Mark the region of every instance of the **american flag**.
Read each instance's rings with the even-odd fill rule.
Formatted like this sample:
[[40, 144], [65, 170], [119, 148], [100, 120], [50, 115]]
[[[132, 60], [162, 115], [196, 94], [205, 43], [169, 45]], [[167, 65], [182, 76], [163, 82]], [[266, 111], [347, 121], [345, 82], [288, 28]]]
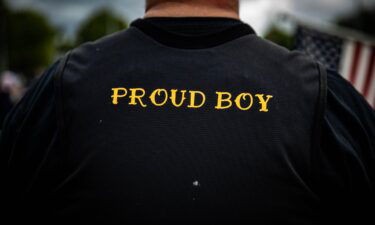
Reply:
[[375, 44], [369, 42], [346, 38], [338, 35], [329, 34], [310, 27], [300, 25], [297, 29], [296, 38], [296, 49], [303, 51], [330, 69], [338, 71], [344, 78], [351, 82], [356, 89], [364, 96], [372, 107], [375, 108]]

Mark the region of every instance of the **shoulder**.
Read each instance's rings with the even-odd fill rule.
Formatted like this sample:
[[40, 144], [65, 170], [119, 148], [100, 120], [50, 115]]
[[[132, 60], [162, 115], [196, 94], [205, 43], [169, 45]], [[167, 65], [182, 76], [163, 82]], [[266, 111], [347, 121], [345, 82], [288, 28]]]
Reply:
[[3, 166], [7, 165], [1, 160], [7, 160], [11, 154], [13, 149], [19, 146], [25, 147], [24, 143], [41, 143], [44, 141], [35, 141], [37, 138], [46, 137], [51, 130], [56, 130], [57, 121], [56, 108], [56, 91], [54, 77], [59, 67], [60, 61], [58, 61], [52, 65], [36, 80], [32, 84], [21, 100], [8, 114], [3, 126], [0, 143], [1, 161]]
[[373, 127], [375, 122], [375, 113], [371, 106], [369, 105], [364, 97], [347, 81], [339, 74], [332, 70], [327, 70], [327, 112], [326, 116], [333, 114], [340, 114], [342, 113], [350, 115], [350, 117], [355, 118], [360, 122], [370, 125]]
[[336, 72], [329, 70], [327, 72], [327, 100], [324, 118], [322, 134], [322, 153], [325, 161], [331, 165], [327, 168], [339, 170], [341, 168], [338, 176], [347, 177], [348, 175], [356, 179], [356, 183], [351, 183], [352, 180], [347, 181], [347, 187], [352, 186], [358, 186], [365, 183], [370, 187], [375, 180], [375, 175], [372, 171], [372, 166], [375, 162], [375, 112], [360, 93], [357, 92], [353, 86]]
[[259, 57], [264, 57], [267, 61], [272, 62], [278, 61], [283, 62], [289, 61], [289, 65], [296, 65], [300, 62], [317, 65], [316, 61], [312, 59], [304, 53], [300, 51], [294, 50], [290, 50], [274, 43], [261, 37], [254, 35], [249, 35], [249, 38], [247, 42], [247, 45], [251, 46], [252, 50], [256, 52]]
[[372, 109], [371, 107], [364, 98], [354, 87], [337, 72], [332, 70], [327, 70], [327, 78], [329, 91], [333, 94], [338, 98], [345, 101], [345, 103], [349, 104], [352, 106], [358, 106], [362, 108], [367, 111], [367, 110]]
[[128, 29], [116, 32], [112, 34], [103, 37], [95, 41], [89, 42], [84, 43], [72, 50], [70, 54], [70, 58], [78, 60], [82, 62], [90, 61], [94, 62], [96, 60], [101, 60], [110, 55], [116, 54], [118, 52], [124, 50], [124, 47], [128, 47], [130, 45], [130, 41], [136, 38], [131, 34], [133, 29], [129, 28]]
[[291, 81], [300, 84], [309, 84], [318, 85], [320, 78], [319, 67], [317, 62], [302, 52], [294, 50], [290, 50], [255, 35], [248, 35], [250, 36], [242, 41], [244, 50], [248, 51], [247, 63], [252, 63], [261, 71], [266, 71], [269, 73], [276, 73], [285, 78], [289, 77]]
[[51, 98], [54, 98], [55, 90], [55, 83], [54, 85], [56, 71], [58, 71], [61, 60], [58, 60], [47, 68], [44, 73], [33, 81], [23, 97], [20, 101], [12, 110], [8, 115], [7, 122], [11, 123], [18, 117], [23, 117], [31, 110], [36, 107], [40, 106], [40, 102], [47, 101]]
[[[94, 74], [104, 74], [115, 68], [115, 65], [122, 65], [124, 58], [130, 58], [136, 50], [133, 43], [137, 39], [132, 33], [131, 29], [129, 28], [104, 37], [92, 42], [85, 43], [75, 48], [69, 52], [68, 59], [64, 68], [63, 76], [61, 78], [66, 87], [73, 83], [78, 83], [86, 81], [86, 79], [93, 79]], [[102, 73], [96, 73], [99, 71], [105, 71]]]
[[371, 152], [375, 155], [375, 141], [373, 137], [375, 137], [375, 112], [360, 93], [358, 93], [354, 87], [336, 72], [328, 70], [327, 75], [327, 83], [328, 87], [327, 92], [327, 102], [325, 115], [326, 131], [334, 136], [333, 138], [337, 141], [343, 143], [351, 148], [356, 154], [360, 154], [363, 151]]

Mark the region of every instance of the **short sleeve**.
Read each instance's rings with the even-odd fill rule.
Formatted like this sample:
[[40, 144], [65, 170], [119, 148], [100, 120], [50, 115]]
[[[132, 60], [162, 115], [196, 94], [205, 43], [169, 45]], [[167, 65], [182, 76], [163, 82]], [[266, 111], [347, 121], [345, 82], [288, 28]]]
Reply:
[[[17, 205], [17, 210], [22, 206], [21, 199], [34, 192], [34, 188], [44, 175], [41, 172], [47, 159], [53, 150], [58, 132], [56, 108], [56, 100], [55, 96], [56, 92], [54, 85], [54, 75], [58, 69], [59, 61], [45, 71], [43, 75], [34, 82], [20, 102], [14, 107], [8, 115], [4, 124], [0, 142], [1, 177], [4, 182], [1, 186], [2, 203], [7, 204], [5, 207], [11, 210], [11, 205]], [[10, 201], [2, 201], [7, 198]]]
[[374, 196], [375, 170], [375, 112], [362, 96], [355, 89], [351, 84], [334, 71], [328, 71], [327, 76], [327, 87], [328, 85], [325, 113], [322, 128], [321, 145], [319, 169], [319, 190], [324, 198], [330, 204], [326, 204], [332, 214], [336, 210], [342, 217], [347, 213], [355, 216], [354, 211], [365, 213], [369, 208], [365, 202], [369, 203]]

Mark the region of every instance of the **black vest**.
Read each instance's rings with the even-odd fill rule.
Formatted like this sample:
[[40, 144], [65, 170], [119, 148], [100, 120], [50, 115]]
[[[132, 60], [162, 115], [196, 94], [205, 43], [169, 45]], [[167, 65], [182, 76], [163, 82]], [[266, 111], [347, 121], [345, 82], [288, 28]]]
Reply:
[[56, 80], [59, 93], [59, 113], [61, 117], [61, 148], [63, 152], [62, 174], [55, 175], [62, 181], [49, 194], [51, 214], [57, 222], [112, 224], [273, 224], [319, 224], [319, 196], [314, 189], [314, 159], [316, 151], [325, 89], [325, 77], [319, 65], [297, 52], [291, 52], [251, 34], [209, 48], [181, 49], [158, 42], [137, 28], [133, 26], [128, 29], [95, 42], [86, 44], [72, 51], [64, 61]]

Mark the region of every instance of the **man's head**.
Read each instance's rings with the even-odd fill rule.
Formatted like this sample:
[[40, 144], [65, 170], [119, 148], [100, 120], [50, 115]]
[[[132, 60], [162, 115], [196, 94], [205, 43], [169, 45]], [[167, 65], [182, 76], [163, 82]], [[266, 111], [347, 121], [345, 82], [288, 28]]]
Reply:
[[204, 6], [213, 7], [225, 10], [231, 10], [237, 12], [239, 11], [239, 0], [146, 0], [146, 12], [152, 8], [159, 6], [163, 4], [183, 4], [197, 6], [203, 5]]

